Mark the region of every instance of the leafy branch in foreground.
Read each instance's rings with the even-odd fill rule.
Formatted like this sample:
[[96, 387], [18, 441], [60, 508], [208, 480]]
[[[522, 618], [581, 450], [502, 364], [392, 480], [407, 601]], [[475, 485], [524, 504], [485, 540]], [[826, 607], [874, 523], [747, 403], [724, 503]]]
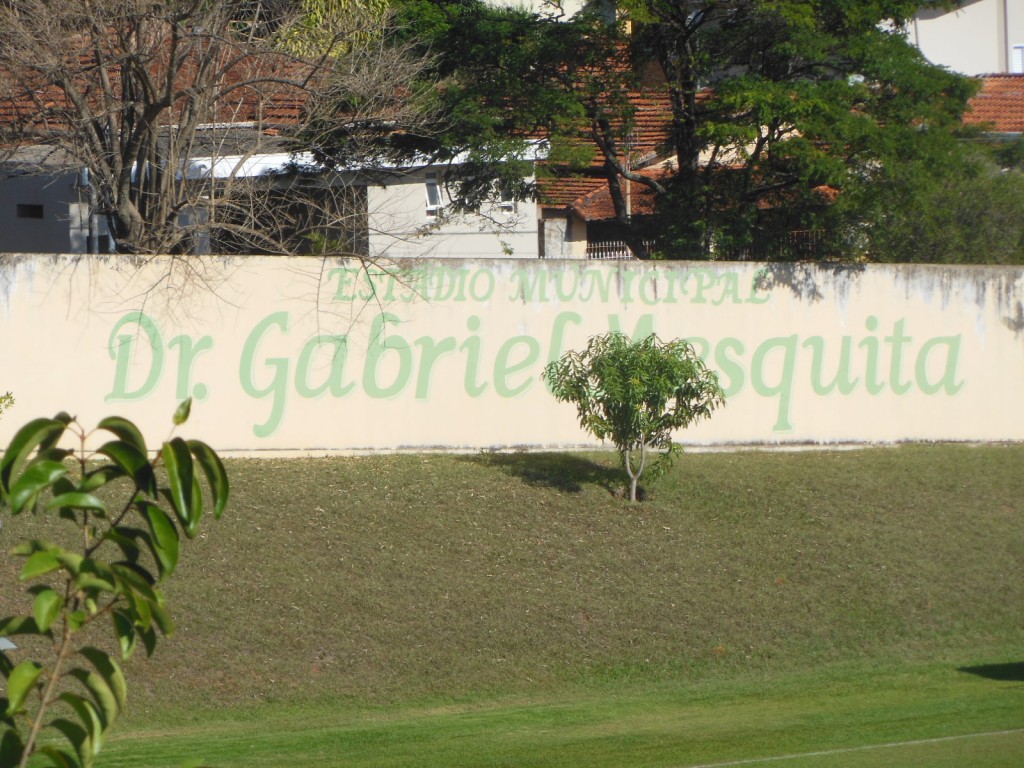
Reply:
[[[662, 475], [682, 449], [673, 439], [674, 432], [708, 416], [726, 401], [716, 373], [709, 370], [690, 344], [682, 339], [663, 342], [654, 334], [635, 342], [623, 333], [610, 332], [591, 338], [583, 352], [569, 351], [545, 368], [543, 377], [557, 400], [576, 404], [580, 426], [601, 440], [611, 440], [617, 449], [629, 480], [629, 498], [636, 502], [639, 477], [646, 471], [651, 478]], [[651, 451], [656, 451], [656, 458], [651, 462]]]
[[[0, 638], [22, 634], [49, 641], [53, 654], [45, 661], [25, 660], [15, 664], [11, 656], [18, 651], [0, 650], [0, 672], [6, 681], [6, 697], [0, 697], [0, 768], [10, 768], [46, 764], [63, 768], [92, 766], [112, 725], [126, 705], [127, 685], [119, 662], [128, 658], [140, 643], [152, 655], [160, 633], [167, 637], [174, 628], [160, 585], [177, 567], [182, 532], [187, 539], [196, 537], [206, 504], [219, 519], [227, 502], [230, 484], [219, 456], [204, 443], [172, 436], [152, 458], [138, 428], [125, 418], [113, 417], [102, 420], [94, 432], [85, 431], [74, 418], [62, 413], [53, 418], [35, 419], [18, 430], [0, 461], [0, 511], [55, 514], [75, 529], [73, 549], [35, 538], [14, 547], [13, 554], [25, 559], [19, 579], [30, 584], [32, 612], [0, 619]], [[91, 643], [106, 622], [112, 630], [116, 656]], [[191, 401], [184, 401], [174, 415], [175, 426], [187, 421]], [[85, 447], [97, 434], [110, 436], [96, 450]], [[66, 435], [78, 442], [73, 450], [59, 446]]]

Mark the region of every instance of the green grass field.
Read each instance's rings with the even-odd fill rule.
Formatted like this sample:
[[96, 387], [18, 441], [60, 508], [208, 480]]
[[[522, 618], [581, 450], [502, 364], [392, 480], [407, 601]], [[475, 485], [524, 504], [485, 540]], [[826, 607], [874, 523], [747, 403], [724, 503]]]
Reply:
[[[611, 454], [400, 455], [353, 458], [230, 461], [234, 497], [227, 514], [189, 548], [167, 592], [179, 629], [151, 658], [129, 663], [130, 706], [105, 751], [100, 766], [179, 766], [195, 760], [218, 766], [724, 766], [1019, 766], [1024, 757], [1024, 446], [937, 446], [787, 453], [750, 452], [689, 454], [635, 506], [610, 493], [621, 483]], [[20, 608], [15, 590], [2, 591], [0, 613]], [[9, 562], [0, 577], [12, 584], [18, 563]], [[3, 536], [21, 536], [12, 522]]]
[[1024, 750], [1021, 680], [994, 681], [942, 664], [866, 668], [858, 665], [835, 665], [826, 669], [758, 679], [714, 683], [653, 682], [600, 691], [567, 690], [558, 695], [501, 698], [457, 704], [359, 709], [349, 707], [274, 704], [192, 716], [172, 726], [155, 725], [130, 728], [107, 750], [104, 766], [179, 766], [192, 757], [225, 766], [476, 766], [567, 766], [676, 768], [713, 765], [865, 766], [1019, 766]]

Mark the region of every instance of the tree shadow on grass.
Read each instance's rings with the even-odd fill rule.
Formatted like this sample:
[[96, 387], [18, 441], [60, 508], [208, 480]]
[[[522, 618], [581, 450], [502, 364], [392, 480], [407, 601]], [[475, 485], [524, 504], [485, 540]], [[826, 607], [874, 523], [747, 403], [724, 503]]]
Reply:
[[467, 461], [500, 469], [510, 475], [521, 478], [528, 485], [548, 487], [567, 493], [580, 493], [585, 485], [597, 485], [611, 492], [622, 487], [623, 480], [622, 471], [615, 467], [606, 466], [582, 457], [566, 453], [486, 453], [463, 457]]
[[1024, 683], [1024, 662], [1013, 662], [1009, 663], [980, 665], [958, 668], [958, 671], [967, 673], [993, 680], [1008, 682], [1017, 682]]

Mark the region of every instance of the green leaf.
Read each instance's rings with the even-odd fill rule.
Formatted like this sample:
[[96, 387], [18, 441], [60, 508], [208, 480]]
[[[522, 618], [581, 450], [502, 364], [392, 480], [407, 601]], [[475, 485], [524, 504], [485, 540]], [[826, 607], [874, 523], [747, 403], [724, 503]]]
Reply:
[[140, 556], [140, 549], [136, 542], [136, 538], [145, 537], [146, 533], [138, 529], [126, 526], [118, 526], [107, 531], [104, 535], [104, 540], [114, 543], [121, 551], [130, 562], [136, 562]]
[[115, 464], [134, 480], [138, 488], [151, 497], [157, 494], [156, 476], [147, 455], [130, 442], [122, 441], [111, 441], [100, 447], [98, 453], [108, 456]]
[[114, 434], [122, 441], [131, 445], [140, 453], [144, 456], [148, 454], [144, 438], [134, 423], [124, 418], [115, 416], [106, 418], [99, 422], [98, 428], [106, 430]]
[[149, 540], [154, 555], [159, 565], [161, 577], [166, 577], [172, 575], [178, 562], [180, 542], [178, 532], [166, 512], [157, 505], [144, 502], [140, 502], [136, 505], [149, 526], [150, 535]]
[[136, 564], [120, 563], [111, 564], [111, 569], [117, 579], [119, 591], [124, 594], [134, 594], [149, 602], [155, 603], [159, 601], [158, 591], [153, 586], [155, 581], [147, 571]]
[[23, 616], [13, 616], [0, 619], [0, 637], [12, 636], [22, 634], [39, 634], [40, 630], [33, 617]]
[[147, 657], [151, 657], [155, 650], [158, 640], [155, 630], [150, 626], [143, 629], [139, 628], [139, 635], [146, 651]]
[[87, 558], [82, 560], [81, 564], [75, 577], [75, 585], [82, 590], [100, 590], [106, 592], [115, 592], [117, 588], [116, 576], [109, 566], [98, 560]]
[[189, 538], [195, 537], [196, 521], [194, 521], [193, 496], [193, 463], [191, 453], [186, 442], [180, 438], [174, 438], [163, 445], [162, 454], [167, 471], [170, 488], [170, 498], [173, 508]]
[[67, 675], [76, 679], [91, 693], [97, 709], [97, 713], [101, 723], [109, 727], [116, 719], [120, 711], [111, 688], [97, 672], [91, 672], [84, 669], [76, 668], [68, 671]]
[[205, 443], [195, 440], [190, 440], [187, 444], [192, 454], [202, 469], [209, 484], [214, 497], [214, 517], [219, 520], [228, 502], [230, 490], [228, 477], [225, 468], [218, 455]]
[[173, 422], [177, 427], [186, 422], [189, 417], [192, 401], [190, 397], [178, 405], [173, 417]]
[[[88, 732], [76, 723], [62, 718], [51, 722], [50, 726], [64, 735], [74, 748], [78, 759], [73, 765], [85, 767], [92, 764], [92, 753], [91, 740]], [[65, 752], [65, 758], [71, 758]]]
[[81, 555], [58, 548], [54, 548], [54, 554], [59, 562], [63, 566], [73, 575], [77, 576], [82, 566], [86, 559]]
[[51, 550], [38, 551], [29, 556], [24, 565], [19, 578], [23, 581], [28, 580], [57, 570], [62, 566], [57, 556], [57, 551]]
[[126, 593], [127, 607], [127, 611], [132, 618], [132, 622], [139, 632], [145, 632], [150, 630], [152, 625], [152, 615], [151, 604], [145, 599], [134, 593]]
[[41, 632], [46, 632], [57, 618], [64, 606], [64, 600], [56, 591], [47, 587], [37, 593], [33, 603], [33, 612], [36, 623]]
[[43, 746], [39, 748], [38, 752], [49, 758], [55, 768], [79, 768], [81, 764], [78, 758], [64, 751], [52, 746]]
[[45, 506], [47, 510], [61, 509], [65, 508], [76, 509], [83, 509], [98, 513], [105, 518], [107, 511], [105, 503], [93, 494], [80, 492], [68, 492], [55, 497]]
[[172, 617], [161, 599], [161, 601], [152, 605], [152, 613], [153, 621], [165, 637], [170, 637], [174, 632], [175, 626]]
[[27, 557], [36, 552], [51, 549], [52, 545], [42, 540], [34, 539], [27, 542], [22, 542], [11, 549], [11, 554], [23, 557]]
[[9, 676], [7, 690], [8, 705], [6, 714], [10, 716], [22, 711], [26, 700], [29, 694], [35, 686], [44, 669], [34, 661], [26, 660], [15, 667]]
[[0, 498], [6, 498], [11, 489], [12, 479], [18, 475], [33, 450], [40, 447], [48, 448], [60, 438], [67, 426], [62, 420], [41, 418], [33, 420], [18, 430], [0, 461]]
[[[9, 728], [4, 731], [0, 738], [0, 768], [14, 768], [19, 765], [24, 748], [24, 744], [19, 733], [13, 728]], [[0, 698], [0, 704], [7, 702]]]
[[89, 741], [91, 745], [91, 757], [97, 756], [102, 745], [105, 730], [110, 727], [110, 723], [105, 723], [97, 707], [90, 701], [78, 695], [71, 693], [63, 693], [58, 698], [72, 708], [89, 736]]
[[192, 515], [190, 525], [186, 530], [186, 534], [189, 538], [193, 538], [197, 535], [199, 531], [204, 509], [202, 489], [198, 475], [193, 474], [191, 499], [192, 503]]
[[114, 464], [107, 463], [87, 472], [77, 488], [57, 489], [55, 486], [55, 492], [64, 493], [76, 490], [87, 493], [91, 493], [103, 487], [112, 481], [124, 476], [126, 474], [123, 469]]
[[13, 514], [18, 514], [28, 507], [34, 506], [36, 499], [41, 491], [52, 485], [67, 474], [67, 469], [62, 463], [46, 460], [32, 462], [28, 467], [15, 481], [10, 491], [9, 502]]
[[126, 705], [127, 697], [127, 684], [122, 669], [115, 659], [99, 649], [91, 646], [87, 646], [80, 649], [79, 653], [90, 661], [114, 697], [114, 703], [117, 715], [123, 711]]
[[135, 626], [130, 615], [126, 611], [119, 610], [112, 613], [112, 619], [115, 635], [117, 636], [121, 652], [121, 656], [122, 660], [127, 660], [133, 653], [137, 645], [138, 637]]
[[88, 619], [87, 613], [83, 610], [78, 610], [69, 613], [66, 618], [68, 629], [71, 633], [78, 632]]

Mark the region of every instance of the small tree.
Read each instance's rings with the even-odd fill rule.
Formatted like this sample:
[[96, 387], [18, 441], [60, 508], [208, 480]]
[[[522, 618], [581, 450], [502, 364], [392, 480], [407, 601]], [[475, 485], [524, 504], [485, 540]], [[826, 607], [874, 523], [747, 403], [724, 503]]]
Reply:
[[[672, 438], [675, 431], [708, 416], [725, 401], [716, 373], [708, 369], [689, 343], [680, 339], [662, 343], [655, 334], [635, 342], [623, 333], [611, 332], [591, 338], [585, 350], [568, 352], [545, 368], [543, 376], [557, 400], [576, 404], [580, 426], [602, 440], [611, 440], [617, 449], [628, 477], [630, 501], [636, 501], [638, 480], [646, 470], [650, 478], [663, 473], [682, 449]], [[651, 451], [661, 452], [652, 462]]]
[[[52, 653], [45, 662], [28, 659], [15, 664], [9, 651], [0, 650], [0, 672], [7, 683], [0, 700], [0, 768], [47, 764], [63, 768], [93, 765], [112, 724], [125, 707], [127, 688], [120, 664], [141, 643], [149, 655], [157, 644], [157, 631], [168, 636], [174, 627], [159, 584], [173, 573], [179, 558], [180, 532], [190, 539], [198, 533], [206, 496], [214, 516], [219, 517], [228, 499], [228, 480], [218, 455], [203, 442], [172, 437], [152, 459], [136, 425], [117, 416], [100, 421], [97, 431], [109, 433], [111, 438], [94, 451], [85, 447], [90, 434], [64, 413], [54, 418], [32, 420], [16, 433], [0, 462], [0, 511], [53, 513], [76, 529], [72, 548], [34, 538], [15, 547], [12, 554], [25, 558], [20, 580], [30, 582], [31, 608], [26, 614], [0, 618], [0, 638], [21, 634], [45, 640]], [[109, 621], [115, 655], [97, 646], [99, 627]], [[175, 412], [175, 425], [188, 419], [188, 400]], [[71, 450], [58, 446], [65, 433], [74, 437], [78, 446]], [[205, 475], [205, 492], [198, 476]]]
[[9, 392], [0, 395], [0, 415], [1, 415], [14, 404], [14, 396]]

